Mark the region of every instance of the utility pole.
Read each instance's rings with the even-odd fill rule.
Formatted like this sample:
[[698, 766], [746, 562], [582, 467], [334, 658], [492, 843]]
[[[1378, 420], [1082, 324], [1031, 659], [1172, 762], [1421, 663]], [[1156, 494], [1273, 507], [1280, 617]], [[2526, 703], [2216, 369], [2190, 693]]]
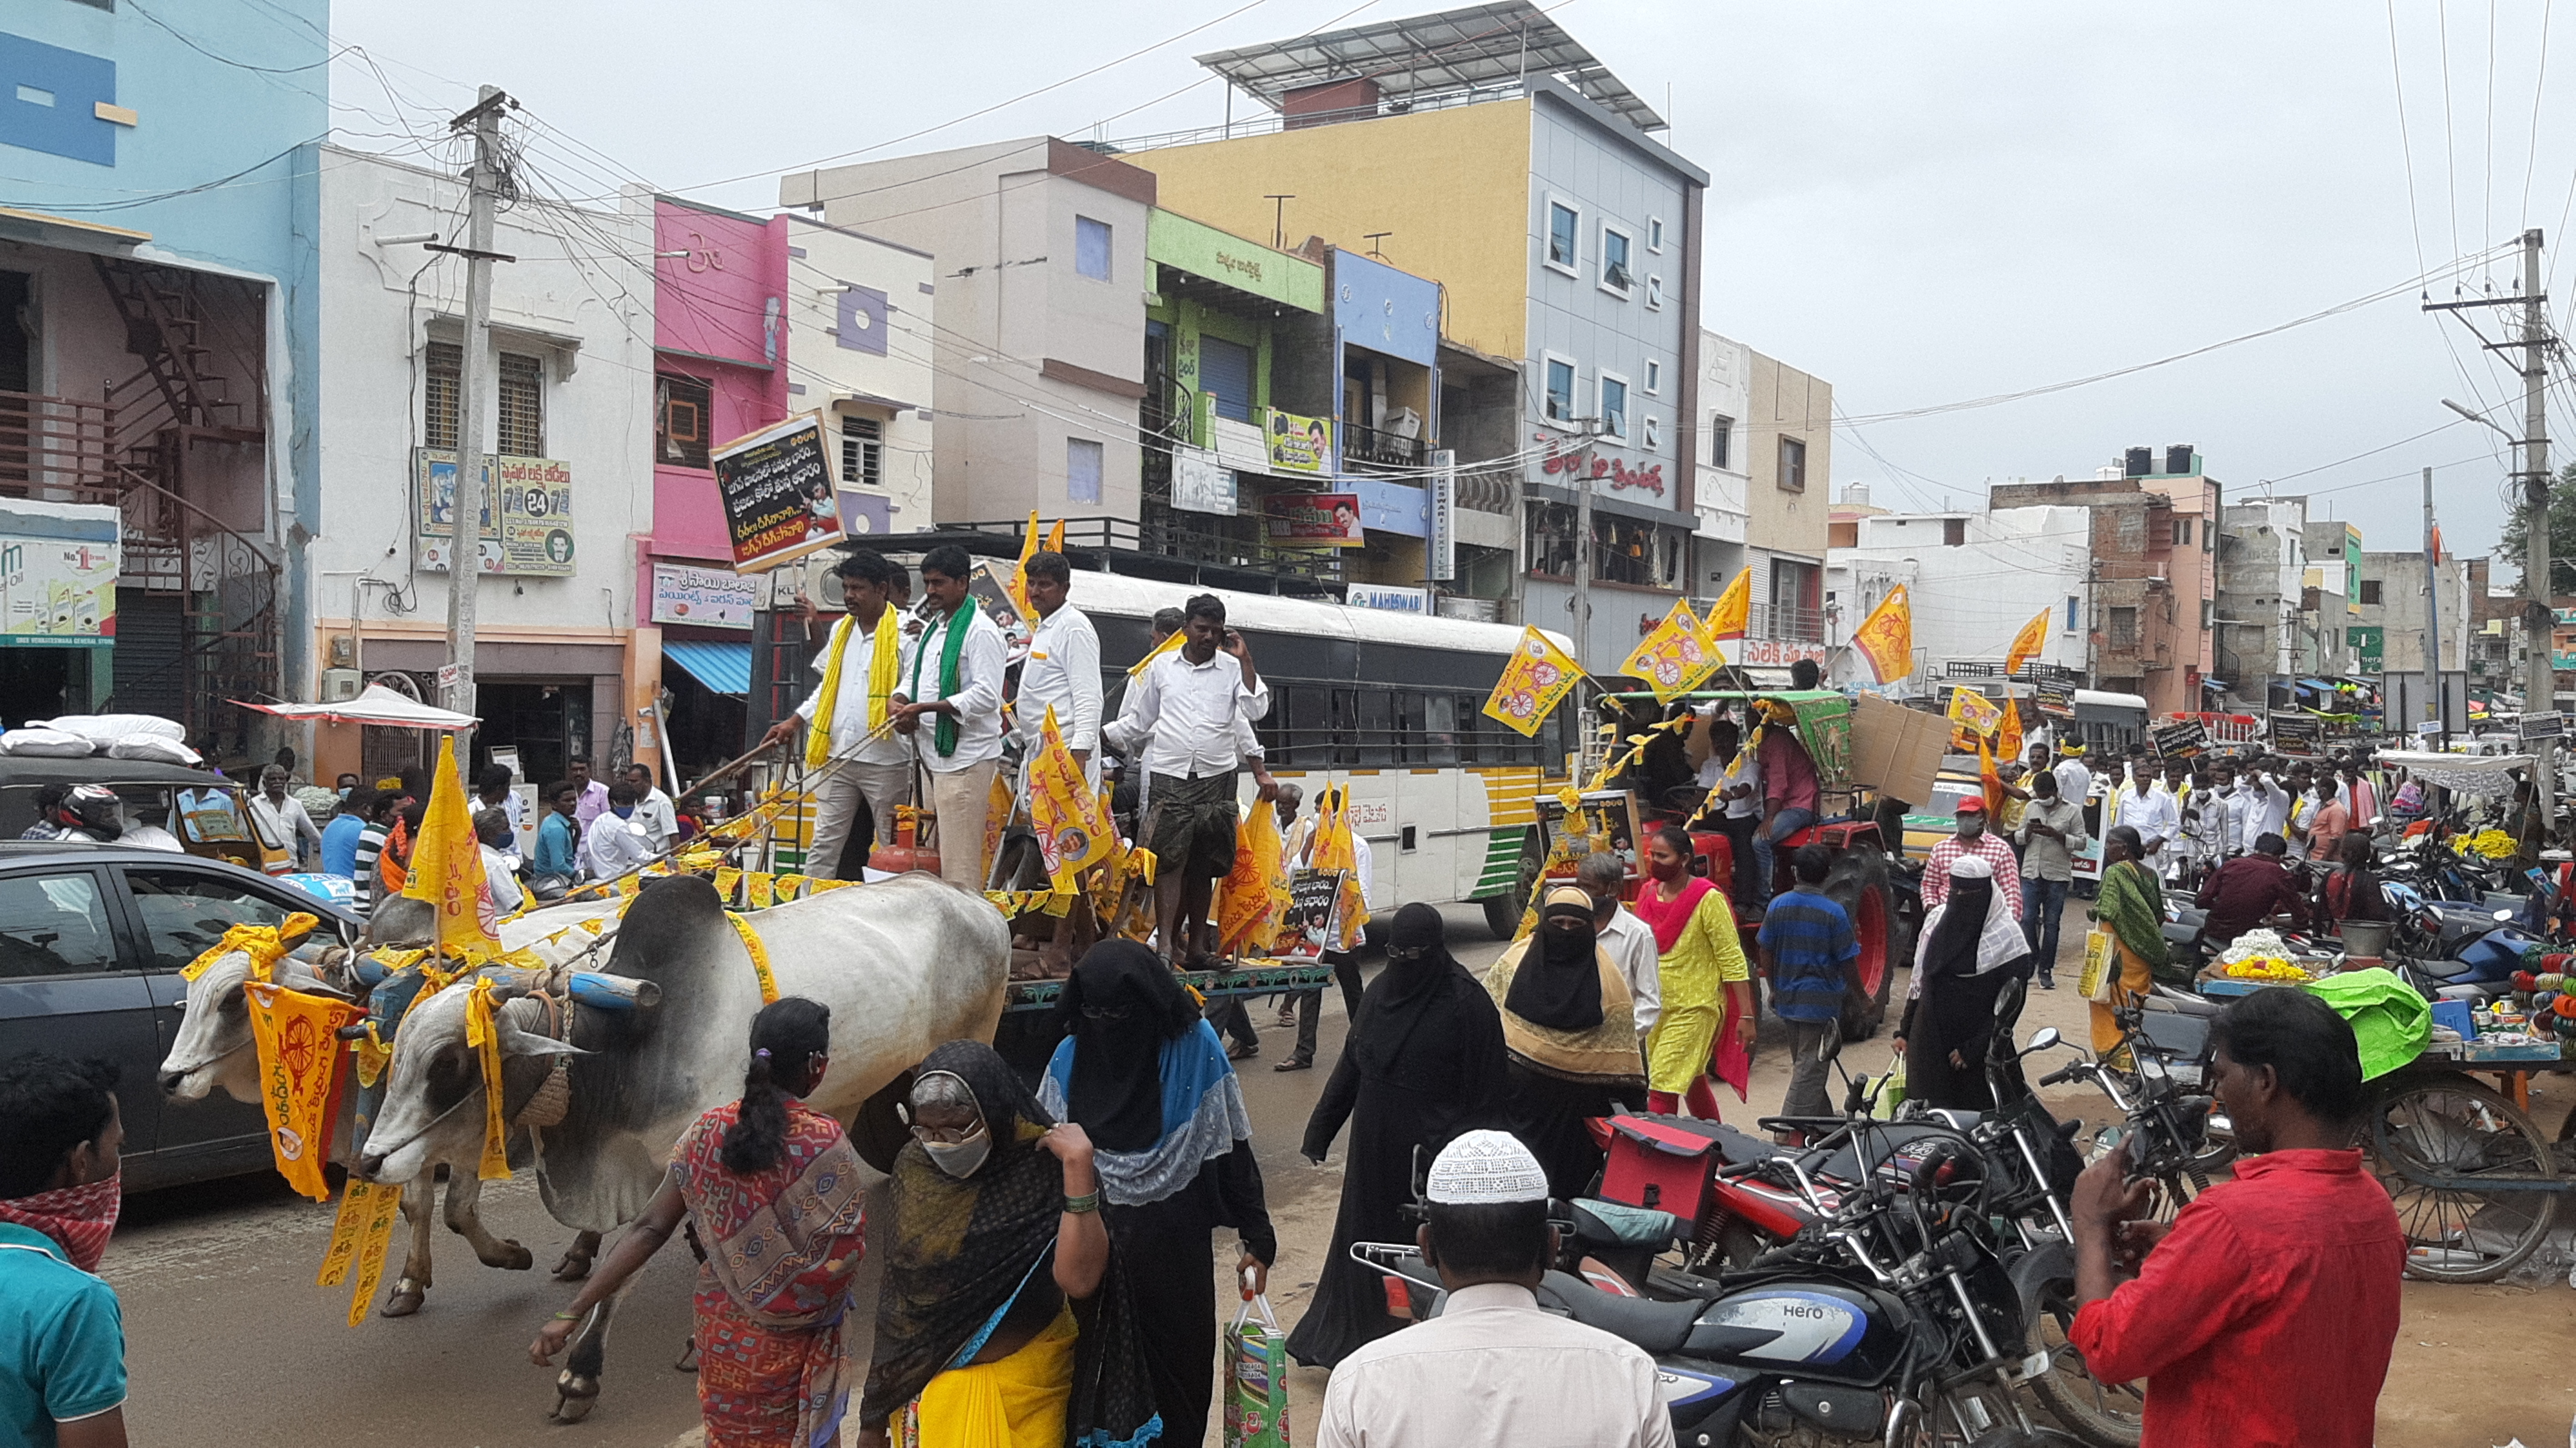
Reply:
[[[2438, 575], [2437, 560], [2433, 545], [2435, 522], [2433, 491], [2433, 469], [2428, 466], [2422, 469], [2422, 486], [2424, 521], [2423, 538], [2427, 572], [2423, 671], [2426, 696], [2432, 703], [2435, 720], [2444, 722], [2440, 706]], [[2443, 743], [2447, 745], [2447, 728], [2441, 731]]]
[[456, 479], [452, 504], [448, 629], [449, 655], [455, 677], [445, 690], [444, 706], [461, 713], [476, 713], [475, 652], [476, 606], [480, 574], [480, 518], [486, 496], [480, 463], [486, 447], [492, 262], [510, 259], [493, 252], [496, 200], [499, 190], [500, 114], [511, 101], [497, 86], [481, 86], [477, 105], [451, 122], [451, 130], [472, 126], [475, 146], [470, 170], [467, 245], [461, 248], [436, 248], [467, 257], [466, 315], [460, 372]]
[[1601, 420], [1595, 418], [1575, 419], [1582, 429], [1581, 442], [1573, 453], [1576, 500], [1576, 521], [1577, 545], [1571, 606], [1574, 616], [1577, 663], [1590, 668], [1586, 656], [1590, 647], [1589, 629], [1592, 619], [1591, 590], [1594, 554], [1593, 531], [1593, 487], [1585, 465]]
[[[2546, 433], [2545, 386], [2549, 339], [2541, 266], [2542, 230], [2533, 227], [2523, 234], [2523, 334], [2525, 398], [2525, 490], [2527, 633], [2533, 645], [2526, 672], [2525, 713], [2555, 710], [2551, 628], [2552, 539], [2549, 512], [2551, 480]], [[2556, 836], [2556, 745], [2546, 738], [2537, 744], [2536, 791], [2547, 836]]]

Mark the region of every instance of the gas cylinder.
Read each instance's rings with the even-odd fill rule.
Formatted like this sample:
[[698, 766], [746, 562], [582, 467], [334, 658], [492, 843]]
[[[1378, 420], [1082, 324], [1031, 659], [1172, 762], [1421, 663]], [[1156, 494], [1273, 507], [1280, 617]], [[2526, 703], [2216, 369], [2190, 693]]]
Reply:
[[870, 869], [891, 873], [901, 873], [915, 869], [936, 874], [942, 868], [938, 849], [918, 844], [920, 810], [913, 806], [902, 806], [897, 809], [893, 843], [877, 846], [870, 854], [868, 864]]

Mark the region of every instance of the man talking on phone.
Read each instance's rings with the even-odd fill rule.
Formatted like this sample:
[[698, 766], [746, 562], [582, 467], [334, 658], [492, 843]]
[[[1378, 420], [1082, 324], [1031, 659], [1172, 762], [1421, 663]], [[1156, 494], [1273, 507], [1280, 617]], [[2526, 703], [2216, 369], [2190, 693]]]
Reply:
[[2406, 1246], [2388, 1193], [2363, 1171], [2354, 1140], [2365, 1100], [2353, 1028], [2321, 999], [2298, 989], [2273, 989], [2242, 998], [2212, 1022], [2212, 1087], [2244, 1153], [2230, 1180], [2207, 1188], [2168, 1225], [2143, 1220], [2157, 1185], [2128, 1179], [2129, 1152], [2115, 1151], [2082, 1173], [2072, 1195], [2079, 1310], [2066, 1335], [2098, 1382], [2147, 1381], [2142, 1448], [2218, 1445], [2247, 1448], [2368, 1448], [2397, 1329]]

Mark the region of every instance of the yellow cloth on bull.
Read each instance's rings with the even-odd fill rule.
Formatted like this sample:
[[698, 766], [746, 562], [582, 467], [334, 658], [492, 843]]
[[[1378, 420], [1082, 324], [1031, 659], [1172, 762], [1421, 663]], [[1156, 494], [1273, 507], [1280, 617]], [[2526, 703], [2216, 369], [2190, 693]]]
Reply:
[[1073, 1382], [1077, 1329], [1068, 1304], [1043, 1331], [1021, 1348], [998, 1361], [948, 1369], [933, 1377], [916, 1400], [903, 1410], [896, 1441], [924, 1445], [969, 1445], [973, 1448], [1056, 1448], [1063, 1442], [1069, 1397]]
[[338, 1068], [347, 1055], [339, 1049], [335, 1031], [365, 1014], [350, 1003], [294, 991], [268, 981], [249, 981], [243, 987], [257, 1055], [262, 1097], [276, 1167], [292, 1188], [315, 1201], [328, 1201], [331, 1191], [322, 1171], [330, 1148]]
[[[857, 627], [854, 616], [845, 614], [835, 627], [829, 645], [814, 718], [810, 722], [805, 757], [808, 769], [823, 766], [831, 757], [830, 739], [848, 644]], [[890, 699], [898, 683], [902, 634], [896, 610], [888, 606], [881, 613], [872, 634], [868, 684], [868, 726], [871, 733], [886, 727]]]

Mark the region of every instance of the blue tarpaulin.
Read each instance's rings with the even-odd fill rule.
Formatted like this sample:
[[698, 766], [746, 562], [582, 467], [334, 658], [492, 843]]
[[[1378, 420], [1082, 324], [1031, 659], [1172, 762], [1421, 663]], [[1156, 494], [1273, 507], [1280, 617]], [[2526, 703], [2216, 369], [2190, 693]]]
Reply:
[[666, 641], [663, 646], [664, 656], [716, 694], [747, 698], [751, 682], [752, 645], [748, 643], [690, 641]]

